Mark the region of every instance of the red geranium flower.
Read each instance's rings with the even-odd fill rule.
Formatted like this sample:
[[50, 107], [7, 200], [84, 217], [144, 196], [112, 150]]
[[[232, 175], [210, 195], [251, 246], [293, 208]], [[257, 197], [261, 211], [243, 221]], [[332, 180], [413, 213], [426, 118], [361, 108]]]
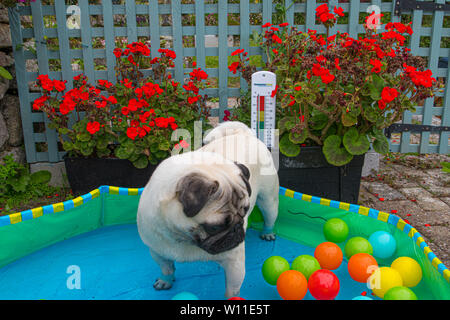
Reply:
[[99, 131], [100, 129], [100, 123], [96, 121], [92, 122], [88, 122], [86, 128], [88, 132], [92, 135]]
[[130, 127], [128, 128], [126, 133], [129, 138], [133, 140], [135, 140], [138, 135], [138, 133], [139, 133], [137, 128], [135, 127]]
[[381, 71], [381, 68], [383, 64], [382, 64], [380, 60], [374, 59], [370, 59], [370, 64], [374, 67], [371, 70], [371, 72], [378, 73]]
[[392, 101], [397, 97], [399, 93], [398, 93], [397, 89], [394, 88], [384, 87], [381, 93], [382, 100], [387, 103], [388, 103]]

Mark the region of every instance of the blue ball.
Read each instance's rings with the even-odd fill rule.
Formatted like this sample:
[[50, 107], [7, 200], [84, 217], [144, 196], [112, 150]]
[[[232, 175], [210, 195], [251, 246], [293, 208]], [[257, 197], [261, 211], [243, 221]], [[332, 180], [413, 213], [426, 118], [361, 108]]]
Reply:
[[390, 233], [383, 231], [378, 231], [369, 236], [369, 241], [373, 248], [373, 255], [374, 257], [383, 259], [391, 257], [395, 253], [397, 245], [394, 237]]
[[372, 298], [364, 296], [358, 296], [352, 299], [353, 300], [373, 300]]
[[182, 292], [177, 294], [171, 299], [174, 300], [199, 300], [199, 299], [195, 294], [188, 292]]

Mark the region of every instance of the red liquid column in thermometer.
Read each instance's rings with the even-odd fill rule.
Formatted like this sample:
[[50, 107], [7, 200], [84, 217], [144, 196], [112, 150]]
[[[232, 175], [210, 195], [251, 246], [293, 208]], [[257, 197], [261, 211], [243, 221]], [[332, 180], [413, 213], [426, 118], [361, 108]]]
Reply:
[[264, 114], [265, 106], [265, 96], [258, 96], [258, 129], [259, 127], [258, 137], [264, 137], [265, 116]]

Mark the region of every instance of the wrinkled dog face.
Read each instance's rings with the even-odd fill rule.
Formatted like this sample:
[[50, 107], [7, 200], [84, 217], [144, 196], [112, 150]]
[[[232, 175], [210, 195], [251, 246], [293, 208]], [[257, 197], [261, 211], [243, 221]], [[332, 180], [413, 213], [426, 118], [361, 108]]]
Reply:
[[250, 174], [248, 169], [243, 165], [236, 163], [236, 166], [241, 170], [235, 180], [229, 179], [220, 182], [213, 179], [202, 173], [191, 173], [182, 178], [179, 182], [176, 189], [177, 197], [183, 207], [184, 214], [188, 217], [196, 221], [197, 226], [190, 230], [191, 236], [195, 244], [204, 250], [211, 254], [217, 254], [234, 248], [244, 241], [245, 236], [244, 223], [244, 218], [248, 211], [250, 203], [249, 198], [251, 194], [251, 188], [249, 182]]

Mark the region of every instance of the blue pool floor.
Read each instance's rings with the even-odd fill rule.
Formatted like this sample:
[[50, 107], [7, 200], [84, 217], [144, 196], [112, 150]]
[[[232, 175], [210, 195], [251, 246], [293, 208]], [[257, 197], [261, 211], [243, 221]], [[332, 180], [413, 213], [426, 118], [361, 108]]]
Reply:
[[[117, 299], [121, 300], [136, 299], [152, 300], [170, 299], [179, 292], [187, 291], [196, 294], [200, 299], [219, 300], [224, 299], [225, 283], [224, 273], [221, 267], [213, 262], [176, 263], [176, 280], [172, 289], [165, 291], [154, 291], [153, 284], [160, 272], [159, 268], [152, 259], [147, 248], [142, 242], [138, 234], [136, 225], [124, 225], [104, 228], [63, 241], [16, 261], [0, 269], [0, 299], [16, 299], [47, 300], [60, 299], [64, 300], [79, 299]], [[246, 237], [246, 275], [241, 291], [241, 297], [250, 300], [275, 300], [280, 299], [275, 286], [268, 285], [262, 277], [261, 268], [264, 260], [273, 255], [278, 255], [287, 259], [290, 263], [298, 256], [304, 254], [313, 255], [315, 249], [279, 237], [273, 242], [267, 242], [259, 239], [257, 230], [248, 230]], [[340, 280], [341, 289], [336, 299], [351, 299], [365, 291], [370, 295], [366, 285], [352, 280], [348, 273], [345, 260], [340, 267], [334, 271]], [[78, 274], [80, 289], [74, 288]], [[309, 292], [304, 299], [314, 299]]]

